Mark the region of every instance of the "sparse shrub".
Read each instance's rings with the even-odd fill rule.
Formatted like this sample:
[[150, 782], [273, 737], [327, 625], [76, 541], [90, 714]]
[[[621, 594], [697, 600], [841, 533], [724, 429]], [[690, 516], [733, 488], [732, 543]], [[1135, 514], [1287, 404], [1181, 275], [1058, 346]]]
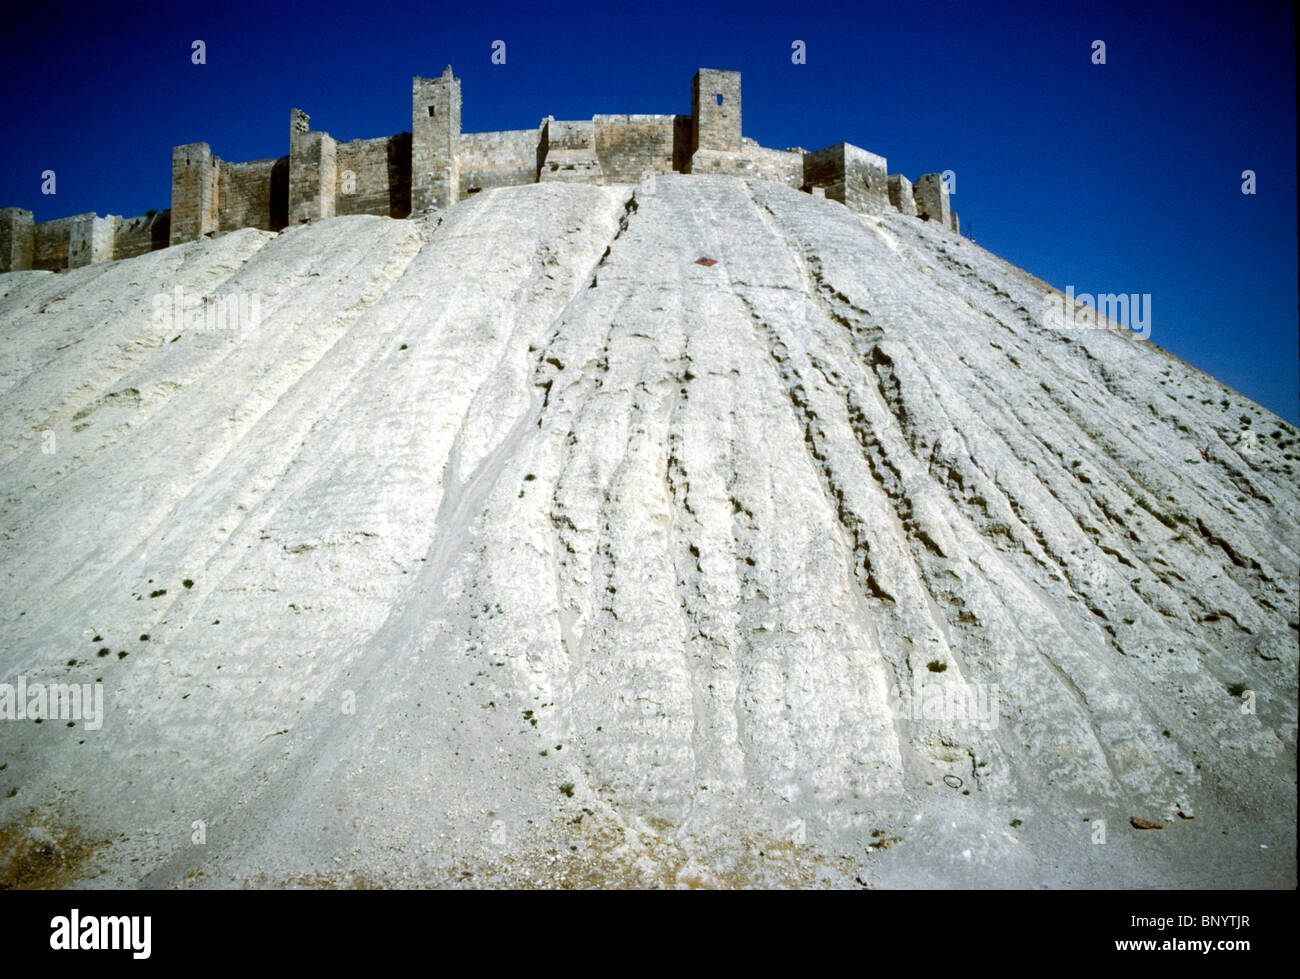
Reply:
[[1135, 504], [1146, 511], [1153, 517], [1170, 529], [1176, 529], [1178, 520], [1166, 514], [1157, 511], [1153, 509], [1144, 496], [1135, 499]]
[[937, 673], [944, 672], [947, 668], [947, 664], [943, 662], [935, 660], [928, 663], [927, 666], [930, 671]]

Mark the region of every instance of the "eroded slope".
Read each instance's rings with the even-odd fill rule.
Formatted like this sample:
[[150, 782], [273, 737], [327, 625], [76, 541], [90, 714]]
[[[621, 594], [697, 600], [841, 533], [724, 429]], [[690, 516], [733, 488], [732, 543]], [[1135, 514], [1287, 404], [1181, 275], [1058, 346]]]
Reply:
[[[3, 678], [105, 682], [105, 729], [5, 722], [0, 814], [25, 868], [66, 861], [65, 880], [282, 883], [1151, 884], [1294, 884], [1297, 533], [1293, 427], [1133, 335], [1045, 326], [1042, 284], [950, 232], [904, 217], [860, 218], [836, 204], [761, 182], [695, 176], [651, 179], [635, 188], [538, 185], [489, 192], [423, 221], [340, 218], [276, 235], [249, 231], [69, 274], [21, 273], [0, 278]], [[259, 296], [260, 320], [237, 331], [163, 329], [152, 297], [182, 291]], [[1161, 831], [1133, 830], [1131, 816], [1165, 824]], [[205, 820], [208, 843], [192, 844], [193, 821]]]

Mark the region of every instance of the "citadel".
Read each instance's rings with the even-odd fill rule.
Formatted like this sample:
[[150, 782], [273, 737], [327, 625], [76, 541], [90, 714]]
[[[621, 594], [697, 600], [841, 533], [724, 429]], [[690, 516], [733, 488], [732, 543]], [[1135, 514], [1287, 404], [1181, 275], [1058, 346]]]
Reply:
[[558, 121], [548, 115], [536, 129], [474, 133], [461, 131], [461, 82], [448, 66], [441, 77], [412, 79], [412, 131], [391, 136], [342, 142], [311, 128], [308, 114], [292, 108], [288, 156], [237, 163], [219, 159], [205, 141], [172, 148], [171, 208], [129, 218], [88, 213], [35, 223], [31, 211], [15, 207], [0, 208], [0, 272], [31, 269], [59, 270], [115, 260], [247, 227], [271, 231], [337, 215], [368, 214], [402, 218], [433, 208], [444, 209], [475, 194], [498, 187], [554, 181], [600, 184], [637, 183], [650, 176], [669, 173], [734, 175], [773, 181], [839, 202], [857, 213], [878, 214], [890, 209], [959, 231], [960, 225], [940, 173], [922, 175], [914, 184], [902, 174], [888, 174], [886, 158], [844, 142], [816, 151], [769, 149], [742, 135], [740, 72], [701, 68], [693, 77], [691, 114], [601, 114], [588, 120]]

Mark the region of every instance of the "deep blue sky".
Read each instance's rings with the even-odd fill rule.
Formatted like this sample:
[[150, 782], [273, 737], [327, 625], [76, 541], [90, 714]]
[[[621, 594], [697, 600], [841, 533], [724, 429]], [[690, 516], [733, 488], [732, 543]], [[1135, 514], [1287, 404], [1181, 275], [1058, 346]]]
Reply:
[[[845, 140], [887, 157], [892, 172], [956, 171], [956, 207], [980, 244], [1060, 288], [1152, 294], [1151, 340], [1298, 423], [1295, 55], [1290, 4], [1131, 3], [841, 3], [698, 0], [628, 5], [422, 3], [320, 2], [205, 5], [190, 13], [183, 3], [29, 5], [5, 11], [7, 43], [0, 65], [0, 204], [27, 207], [39, 221], [87, 211], [132, 215], [169, 206], [170, 146], [201, 140], [232, 162], [287, 154], [289, 107], [298, 106], [337, 138], [373, 137], [410, 130], [410, 76], [438, 74], [449, 61], [463, 81], [465, 131], [534, 127], [543, 115], [585, 119], [598, 112], [690, 112], [690, 79], [697, 66], [742, 70], [745, 134], [768, 146], [817, 148]], [[57, 171], [57, 197], [40, 195], [40, 172]], [[1257, 172], [1257, 195], [1241, 194], [1241, 171]], [[194, 39], [207, 42], [207, 65], [189, 62]], [[491, 43], [506, 41], [507, 64], [490, 64]], [[807, 43], [807, 65], [791, 64], [791, 42]], [[1107, 65], [1091, 64], [1091, 43], [1106, 41]]]

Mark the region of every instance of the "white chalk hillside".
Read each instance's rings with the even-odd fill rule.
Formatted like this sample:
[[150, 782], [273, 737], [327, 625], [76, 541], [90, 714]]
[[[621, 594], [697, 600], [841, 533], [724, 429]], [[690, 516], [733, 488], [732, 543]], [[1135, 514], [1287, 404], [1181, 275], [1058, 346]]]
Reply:
[[[425, 219], [337, 218], [275, 234], [250, 229], [108, 265], [0, 277], [0, 682], [104, 682], [104, 727], [0, 720], [0, 884], [809, 885], [1294, 886], [1298, 538], [1295, 428], [1133, 334], [1046, 327], [1041, 283], [947, 230], [896, 214], [873, 219], [780, 186], [726, 177], [673, 176], [626, 188], [544, 184], [489, 191]], [[154, 298], [181, 295], [256, 297], [260, 319], [241, 326], [159, 323]]]

